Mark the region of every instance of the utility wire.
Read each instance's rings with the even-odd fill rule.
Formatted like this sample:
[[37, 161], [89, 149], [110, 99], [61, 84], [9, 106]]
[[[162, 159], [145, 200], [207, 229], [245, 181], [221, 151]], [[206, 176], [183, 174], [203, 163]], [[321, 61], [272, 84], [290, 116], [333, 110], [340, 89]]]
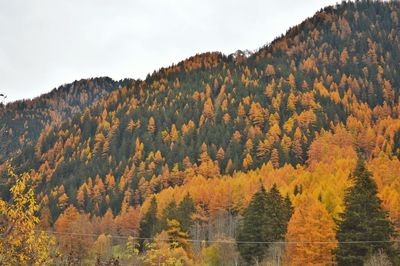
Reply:
[[[242, 244], [336, 244], [334, 243], [341, 244], [353, 244], [374, 243], [400, 243], [400, 239], [386, 240], [387, 241], [381, 240], [371, 240], [349, 241], [243, 241], [221, 240], [200, 240], [186, 239], [186, 241], [191, 242], [204, 242], [211, 243]], [[101, 235], [101, 234], [80, 233], [72, 232], [42, 231], [49, 234], [61, 235], [80, 236], [86, 236], [97, 237]], [[154, 238], [133, 237], [126, 235], [109, 235], [103, 234], [112, 238], [121, 239], [126, 239], [130, 238], [134, 240], [154, 240]], [[175, 239], [157, 239], [157, 241], [162, 241], [169, 242]], [[36, 232], [43, 232], [41, 231], [36, 229]]]

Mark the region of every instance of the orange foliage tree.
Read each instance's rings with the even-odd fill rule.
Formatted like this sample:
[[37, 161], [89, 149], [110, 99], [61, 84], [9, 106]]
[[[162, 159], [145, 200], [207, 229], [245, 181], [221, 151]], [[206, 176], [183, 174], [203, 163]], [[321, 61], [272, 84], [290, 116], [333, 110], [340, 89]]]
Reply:
[[287, 239], [288, 243], [287, 252], [287, 261], [288, 265], [326, 265], [326, 263], [333, 262], [332, 252], [337, 245], [335, 237], [335, 224], [332, 218], [327, 211], [322, 203], [312, 197], [305, 195], [298, 199], [294, 213], [288, 225]]

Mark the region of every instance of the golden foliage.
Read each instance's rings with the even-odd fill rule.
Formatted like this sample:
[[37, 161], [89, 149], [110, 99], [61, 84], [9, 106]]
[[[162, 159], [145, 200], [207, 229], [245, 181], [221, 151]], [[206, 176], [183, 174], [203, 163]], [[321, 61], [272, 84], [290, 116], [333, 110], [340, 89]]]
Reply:
[[336, 235], [335, 224], [332, 218], [326, 210], [322, 203], [308, 195], [306, 196], [301, 196], [297, 201], [295, 210], [288, 225], [287, 239], [288, 243], [286, 254], [287, 254], [287, 264], [295, 266], [310, 265], [326, 265], [327, 262], [333, 262], [333, 251], [337, 245], [335, 235]]
[[11, 197], [10, 203], [0, 199], [0, 220], [1, 218], [0, 231], [1, 235], [0, 242], [0, 265], [46, 265], [50, 264], [52, 260], [51, 256], [51, 247], [55, 241], [44, 232], [36, 229], [40, 219], [35, 215], [40, 206], [36, 203], [33, 186], [31, 184], [31, 177], [27, 172], [20, 175], [16, 175], [10, 164], [8, 166], [8, 174], [15, 183], [10, 189]]

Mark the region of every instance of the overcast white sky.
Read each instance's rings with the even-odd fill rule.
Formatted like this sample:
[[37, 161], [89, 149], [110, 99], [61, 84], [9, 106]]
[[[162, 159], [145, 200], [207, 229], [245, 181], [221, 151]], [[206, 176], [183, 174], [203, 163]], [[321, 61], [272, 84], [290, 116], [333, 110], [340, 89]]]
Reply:
[[269, 42], [286, 31], [290, 27], [299, 23], [320, 9], [338, 1], [326, 0], [251, 0], [245, 1], [227, 0], [41, 0], [0, 0], [0, 92], [8, 95], [8, 100], [13, 100], [37, 96], [65, 83], [69, 83], [77, 79], [101, 76], [108, 76], [117, 80], [124, 78], [143, 78], [154, 70], [180, 61], [197, 53], [209, 51], [219, 51], [229, 54], [239, 49], [254, 50]]

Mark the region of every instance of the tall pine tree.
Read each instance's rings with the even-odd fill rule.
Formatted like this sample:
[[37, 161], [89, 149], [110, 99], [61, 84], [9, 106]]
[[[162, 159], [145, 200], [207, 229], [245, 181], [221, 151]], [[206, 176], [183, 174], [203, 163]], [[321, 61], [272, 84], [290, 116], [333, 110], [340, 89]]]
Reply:
[[167, 229], [168, 225], [168, 220], [177, 220], [178, 213], [177, 212], [177, 206], [175, 200], [172, 200], [163, 211], [162, 216], [159, 222], [159, 228], [160, 230], [164, 230]]
[[185, 232], [189, 232], [193, 221], [192, 220], [192, 216], [195, 211], [196, 211], [195, 204], [192, 198], [188, 192], [186, 195], [180, 203], [177, 212], [178, 220], [180, 223], [183, 231]]
[[266, 208], [267, 214], [265, 227], [266, 227], [268, 241], [277, 241], [284, 240], [287, 230], [288, 223], [293, 212], [291, 204], [288, 198], [286, 200], [282, 197], [275, 184], [274, 184], [271, 189], [267, 195], [267, 203]]
[[145, 241], [145, 240], [149, 240], [154, 237], [157, 233], [158, 232], [159, 222], [157, 216], [157, 202], [155, 197], [153, 197], [151, 201], [150, 206], [147, 212], [143, 217], [140, 222], [140, 247], [142, 251], [143, 249]]
[[262, 186], [259, 191], [255, 193], [247, 209], [245, 210], [244, 215], [243, 222], [237, 237], [237, 243], [239, 251], [243, 259], [249, 264], [261, 261], [267, 249], [267, 243], [262, 243], [267, 241], [266, 235], [265, 224], [266, 219], [267, 197], [267, 193], [264, 187]]
[[245, 211], [242, 225], [238, 234], [237, 243], [240, 254], [245, 261], [250, 264], [261, 261], [267, 252], [270, 245], [267, 243], [285, 240], [284, 239], [287, 231], [287, 226], [293, 211], [290, 200], [283, 198], [275, 185], [273, 186], [268, 194], [262, 185], [260, 189], [253, 197], [248, 207]]
[[338, 248], [335, 253], [338, 265], [347, 265], [362, 266], [368, 257], [381, 250], [394, 259], [395, 253], [390, 240], [394, 233], [394, 227], [388, 219], [387, 212], [382, 209], [380, 200], [377, 195], [377, 188], [376, 183], [371, 179], [372, 174], [367, 170], [363, 161], [359, 159], [353, 177], [353, 186], [346, 191], [345, 198], [345, 211], [341, 214], [338, 223], [338, 229], [336, 237], [339, 242]]
[[183, 198], [178, 207], [174, 199], [171, 201], [163, 211], [162, 217], [159, 222], [159, 231], [164, 230], [168, 228], [168, 220], [175, 220], [179, 222], [181, 228], [184, 232], [188, 233], [190, 232], [190, 228], [192, 224], [192, 215], [196, 211], [194, 202], [189, 193]]

